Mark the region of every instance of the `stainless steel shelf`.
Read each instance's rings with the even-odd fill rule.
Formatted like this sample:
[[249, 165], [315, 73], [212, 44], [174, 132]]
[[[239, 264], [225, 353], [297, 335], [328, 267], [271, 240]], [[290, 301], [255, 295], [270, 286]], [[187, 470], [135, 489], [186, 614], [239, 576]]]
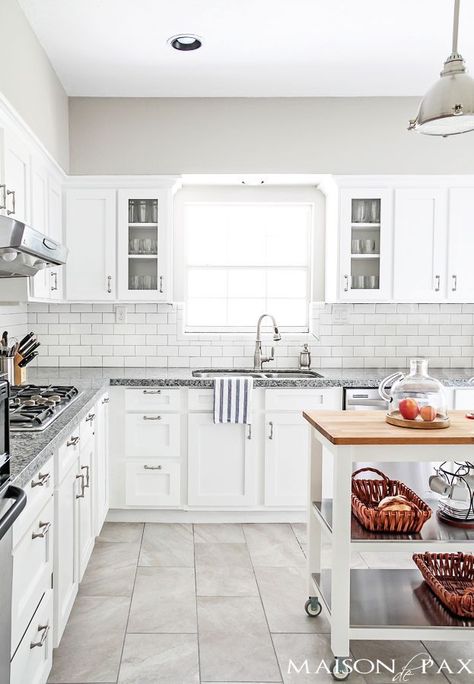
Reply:
[[[366, 569], [353, 569], [350, 573], [351, 594], [350, 599], [350, 628], [355, 629], [377, 628], [382, 630], [399, 629], [428, 629], [433, 631], [446, 628], [458, 628], [465, 631], [474, 629], [474, 620], [458, 618], [449, 612], [431, 591], [418, 570]], [[331, 606], [331, 570], [324, 570], [320, 573], [312, 573], [312, 579], [316, 589], [330, 612]]]

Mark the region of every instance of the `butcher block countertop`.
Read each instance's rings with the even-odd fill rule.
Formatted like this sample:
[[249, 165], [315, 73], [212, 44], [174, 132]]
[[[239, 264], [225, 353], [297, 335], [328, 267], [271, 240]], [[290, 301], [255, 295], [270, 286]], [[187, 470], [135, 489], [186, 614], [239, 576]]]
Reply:
[[474, 421], [465, 417], [466, 411], [449, 411], [450, 424], [449, 428], [429, 430], [404, 428], [393, 426], [385, 422], [385, 413], [380, 411], [311, 411], [303, 412], [304, 418], [331, 443], [337, 445], [463, 445], [474, 444]]

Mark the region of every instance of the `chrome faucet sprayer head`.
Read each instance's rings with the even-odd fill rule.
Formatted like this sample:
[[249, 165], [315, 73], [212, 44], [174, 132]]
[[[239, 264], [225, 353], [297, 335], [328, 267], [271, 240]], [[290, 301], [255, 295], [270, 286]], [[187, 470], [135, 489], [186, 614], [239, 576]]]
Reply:
[[273, 340], [276, 341], [276, 342], [281, 341], [281, 335], [277, 326], [274, 326], [274, 331]]

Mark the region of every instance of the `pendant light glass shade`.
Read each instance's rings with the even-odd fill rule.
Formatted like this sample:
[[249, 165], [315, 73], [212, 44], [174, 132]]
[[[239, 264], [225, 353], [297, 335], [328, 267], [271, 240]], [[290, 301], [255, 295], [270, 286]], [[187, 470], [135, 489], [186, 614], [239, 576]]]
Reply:
[[457, 51], [457, 44], [459, 17], [459, 6], [460, 0], [455, 0], [455, 6], [453, 30], [453, 46], [452, 53], [448, 58], [440, 75], [441, 77], [426, 94], [420, 104], [416, 118], [409, 123], [409, 129], [428, 135], [446, 136], [460, 134], [474, 130], [474, 79], [468, 75], [463, 58]]

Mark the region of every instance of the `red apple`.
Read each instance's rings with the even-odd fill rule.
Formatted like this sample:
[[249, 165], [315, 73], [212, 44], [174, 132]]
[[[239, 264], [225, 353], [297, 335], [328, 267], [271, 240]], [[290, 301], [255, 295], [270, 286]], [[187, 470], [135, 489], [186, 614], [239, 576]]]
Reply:
[[420, 410], [418, 404], [415, 399], [410, 398], [406, 398], [399, 402], [399, 410], [403, 418], [410, 420], [415, 420], [418, 415]]
[[431, 422], [435, 420], [437, 413], [436, 409], [432, 406], [429, 405], [421, 407], [420, 411], [420, 415], [423, 420], [424, 421]]

